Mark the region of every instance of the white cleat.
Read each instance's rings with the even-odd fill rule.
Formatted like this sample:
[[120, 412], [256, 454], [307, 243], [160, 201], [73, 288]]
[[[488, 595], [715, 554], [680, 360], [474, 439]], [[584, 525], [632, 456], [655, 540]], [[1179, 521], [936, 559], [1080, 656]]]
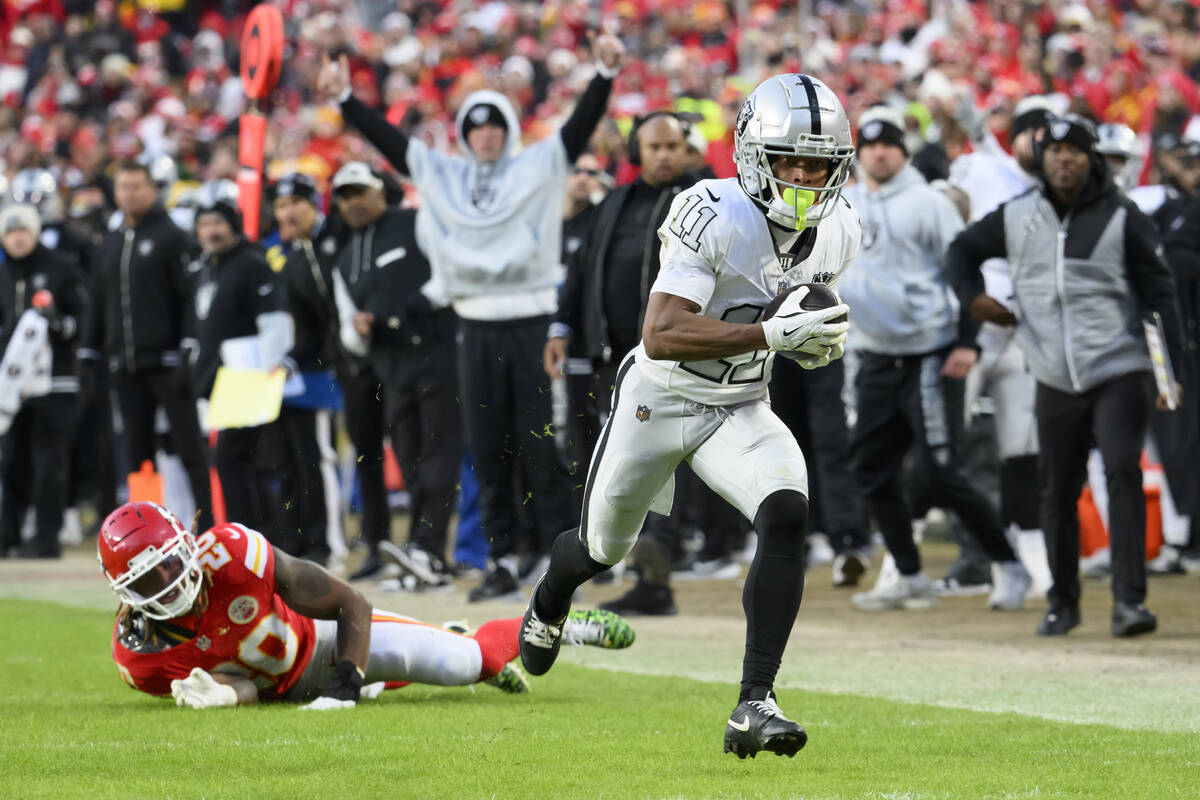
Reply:
[[860, 610], [868, 611], [905, 610], [929, 610], [937, 603], [933, 584], [923, 571], [910, 576], [899, 575], [896, 579], [883, 583], [877, 582], [875, 587], [869, 591], [857, 593], [851, 596], [851, 604]]
[[990, 610], [1005, 611], [1019, 611], [1023, 606], [1025, 598], [1033, 583], [1032, 576], [1019, 560], [992, 563], [993, 590], [988, 601]]

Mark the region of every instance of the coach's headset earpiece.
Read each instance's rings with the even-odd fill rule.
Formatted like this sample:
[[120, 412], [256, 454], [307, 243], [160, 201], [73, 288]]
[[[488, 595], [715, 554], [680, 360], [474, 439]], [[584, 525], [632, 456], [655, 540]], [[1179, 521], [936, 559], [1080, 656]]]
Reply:
[[646, 115], [635, 118], [629, 136], [627, 144], [628, 159], [630, 164], [634, 166], [641, 166], [640, 148], [637, 134], [641, 127], [648, 122], [659, 117], [668, 117], [676, 120], [681, 126], [686, 140], [691, 130], [691, 122], [676, 112], [665, 110], [655, 110]]

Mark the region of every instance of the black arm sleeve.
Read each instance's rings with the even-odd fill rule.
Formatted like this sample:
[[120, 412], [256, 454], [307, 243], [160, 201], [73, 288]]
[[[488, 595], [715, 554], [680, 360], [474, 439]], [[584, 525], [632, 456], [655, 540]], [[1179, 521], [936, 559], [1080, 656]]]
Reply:
[[87, 290], [87, 276], [78, 268], [69, 264], [64, 264], [65, 272], [65, 278], [61, 302], [61, 313], [72, 318], [74, 322], [74, 329], [69, 336], [64, 334], [64, 340], [73, 338], [78, 342], [82, 333], [81, 327], [86, 324], [90, 316], [89, 309], [92, 302]]
[[401, 174], [406, 176], [410, 174], [407, 162], [408, 137], [392, 125], [380, 114], [351, 95], [340, 107], [345, 120], [359, 130], [367, 139], [392, 165]]
[[571, 115], [561, 128], [560, 135], [564, 144], [569, 162], [573, 163], [586, 149], [589, 141], [596, 127], [606, 112], [613, 81], [597, 74], [589, 83]]
[[985, 285], [980, 265], [991, 258], [1007, 256], [1003, 205], [961, 231], [948, 248], [946, 256], [947, 271], [960, 301], [959, 346], [974, 347], [980, 324], [969, 311], [970, 302], [977, 296], [985, 292]]
[[1164, 235], [1164, 244], [1166, 259], [1177, 277], [1184, 280], [1200, 281], [1200, 198], [1194, 198], [1185, 206], [1178, 221], [1178, 227], [1173, 227]]
[[1173, 363], [1179, 364], [1183, 356], [1181, 316], [1179, 311], [1174, 278], [1162, 254], [1157, 231], [1151, 219], [1132, 204], [1128, 202], [1125, 230], [1125, 253], [1127, 274], [1135, 296], [1144, 315], [1156, 311], [1161, 318], [1167, 341], [1166, 345]]
[[106, 299], [107, 284], [104, 277], [102, 264], [93, 275], [84, 277], [91, 301], [84, 317], [80, 322], [81, 330], [78, 346], [79, 351], [91, 351], [84, 354], [87, 359], [100, 360], [104, 342], [104, 316], [107, 304]]

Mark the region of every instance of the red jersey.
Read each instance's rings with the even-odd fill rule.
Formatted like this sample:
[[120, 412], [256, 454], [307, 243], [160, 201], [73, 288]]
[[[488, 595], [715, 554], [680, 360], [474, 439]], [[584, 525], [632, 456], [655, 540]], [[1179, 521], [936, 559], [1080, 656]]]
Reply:
[[154, 695], [170, 695], [170, 681], [187, 677], [193, 668], [243, 676], [255, 681], [262, 700], [279, 699], [295, 685], [308, 665], [317, 639], [313, 620], [292, 610], [275, 591], [273, 548], [260, 533], [236, 523], [214, 527], [197, 538], [198, 561], [210, 577], [207, 608], [203, 613], [177, 618], [162, 626], [143, 618], [138, 624], [151, 625], [155, 644], [175, 638], [181, 641], [167, 648], [138, 644], [147, 638], [143, 632], [127, 630], [119, 618], [112, 639], [113, 657], [123, 678], [131, 687]]

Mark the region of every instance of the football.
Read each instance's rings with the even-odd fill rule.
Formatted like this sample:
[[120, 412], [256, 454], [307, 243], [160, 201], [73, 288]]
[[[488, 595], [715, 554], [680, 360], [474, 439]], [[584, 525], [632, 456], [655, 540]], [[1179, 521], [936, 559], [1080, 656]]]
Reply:
[[[763, 320], [771, 319], [778, 311], [787, 296], [802, 287], [809, 287], [809, 293], [801, 302], [801, 308], [805, 310], [818, 310], [830, 307], [840, 302], [835, 293], [826, 285], [819, 283], [809, 283], [792, 286], [777, 295], [766, 308]], [[847, 321], [847, 315], [843, 314], [830, 322], [837, 323]]]

